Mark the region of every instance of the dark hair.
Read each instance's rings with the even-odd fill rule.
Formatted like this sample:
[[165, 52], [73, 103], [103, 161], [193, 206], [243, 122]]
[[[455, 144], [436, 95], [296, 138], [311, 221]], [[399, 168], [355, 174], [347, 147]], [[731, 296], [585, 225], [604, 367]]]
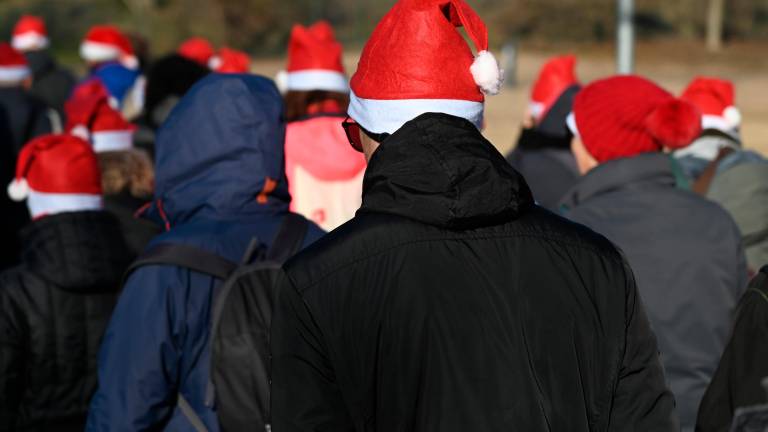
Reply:
[[346, 113], [349, 103], [349, 96], [343, 93], [321, 90], [313, 90], [311, 91], [289, 91], [284, 95], [286, 121], [289, 122], [298, 120], [307, 116], [309, 107], [314, 104], [320, 104], [329, 101], [336, 102], [339, 106], [340, 114]]

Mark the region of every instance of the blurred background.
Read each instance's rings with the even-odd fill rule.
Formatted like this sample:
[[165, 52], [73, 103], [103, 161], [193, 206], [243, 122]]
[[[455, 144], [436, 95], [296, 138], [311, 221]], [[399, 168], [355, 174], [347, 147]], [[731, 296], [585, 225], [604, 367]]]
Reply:
[[[360, 49], [378, 20], [393, 4], [395, 0], [0, 0], [0, 30], [6, 41], [18, 17], [24, 13], [38, 14], [46, 18], [55, 52], [61, 61], [76, 69], [82, 67], [76, 51], [80, 40], [91, 24], [113, 22], [148, 41], [149, 54], [157, 56], [172, 51], [183, 39], [195, 35], [205, 36], [218, 45], [225, 44], [247, 51], [255, 57], [254, 72], [272, 76], [283, 66], [283, 53], [293, 22], [310, 23], [320, 18], [330, 20], [347, 49], [348, 71], [352, 72]], [[694, 75], [703, 74], [721, 76], [734, 80], [737, 87], [737, 102], [744, 116], [743, 135], [746, 147], [768, 151], [768, 0], [636, 0], [634, 22], [638, 40], [636, 50], [636, 71], [658, 81], [677, 94]], [[488, 100], [487, 136], [503, 151], [507, 151], [516, 139], [519, 121], [527, 103], [528, 87], [544, 60], [552, 54], [573, 53], [579, 56], [579, 76], [585, 82], [615, 72], [615, 41], [617, 8], [615, 0], [467, 0], [488, 23], [493, 50], [501, 52], [503, 48], [515, 47], [516, 70], [512, 71], [510, 82], [517, 85]]]

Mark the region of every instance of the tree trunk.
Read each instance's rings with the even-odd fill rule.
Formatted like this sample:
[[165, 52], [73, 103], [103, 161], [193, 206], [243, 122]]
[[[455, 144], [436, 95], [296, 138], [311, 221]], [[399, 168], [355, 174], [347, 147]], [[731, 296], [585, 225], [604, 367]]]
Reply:
[[708, 51], [715, 52], [722, 50], [723, 40], [723, 32], [725, 12], [725, 0], [709, 0], [707, 19], [706, 42]]

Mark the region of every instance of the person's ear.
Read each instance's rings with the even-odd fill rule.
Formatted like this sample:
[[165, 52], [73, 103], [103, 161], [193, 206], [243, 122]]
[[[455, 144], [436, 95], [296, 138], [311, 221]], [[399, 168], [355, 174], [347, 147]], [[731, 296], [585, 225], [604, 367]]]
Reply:
[[22, 81], [22, 87], [28, 90], [31, 89], [33, 83], [33, 79], [32, 76], [29, 76]]
[[360, 136], [361, 134], [361, 141], [363, 149], [363, 152], [365, 156], [366, 162], [370, 162], [370, 160], [373, 154], [378, 148], [380, 144], [365, 133], [361, 131]]
[[591, 155], [579, 137], [573, 137], [571, 143], [571, 150], [576, 160], [578, 169], [581, 175], [584, 175], [599, 165], [597, 160]]

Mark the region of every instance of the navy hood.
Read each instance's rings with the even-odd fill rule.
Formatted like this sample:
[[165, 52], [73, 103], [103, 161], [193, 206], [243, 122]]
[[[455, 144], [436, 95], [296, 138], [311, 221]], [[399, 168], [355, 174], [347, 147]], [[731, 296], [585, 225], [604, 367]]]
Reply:
[[197, 218], [226, 219], [241, 217], [256, 213], [277, 213], [287, 211], [290, 202], [284, 168], [284, 142], [285, 128], [282, 99], [272, 80], [254, 75], [232, 75], [212, 74], [194, 85], [174, 109], [159, 132], [156, 147], [156, 182], [155, 199], [147, 212], [147, 217], [165, 224], [166, 228]]

